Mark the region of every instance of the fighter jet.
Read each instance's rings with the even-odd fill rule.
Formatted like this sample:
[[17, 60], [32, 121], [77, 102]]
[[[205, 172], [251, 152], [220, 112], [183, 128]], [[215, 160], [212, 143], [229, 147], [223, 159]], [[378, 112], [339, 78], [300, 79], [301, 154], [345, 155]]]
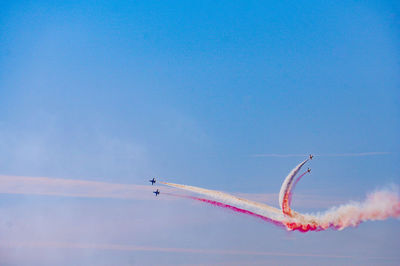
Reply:
[[312, 159], [314, 157], [311, 153], [309, 156], [309, 159]]
[[309, 169], [308, 167], [307, 172], [310, 173], [311, 171], [310, 167]]
[[154, 177], [152, 180], [150, 180], [148, 181], [152, 183], [152, 185], [155, 185], [153, 184], [157, 182], [156, 181]]
[[160, 192], [158, 188], [155, 192], [154, 190], [153, 193], [156, 195], [154, 196], [159, 196], [157, 195], [161, 193]]

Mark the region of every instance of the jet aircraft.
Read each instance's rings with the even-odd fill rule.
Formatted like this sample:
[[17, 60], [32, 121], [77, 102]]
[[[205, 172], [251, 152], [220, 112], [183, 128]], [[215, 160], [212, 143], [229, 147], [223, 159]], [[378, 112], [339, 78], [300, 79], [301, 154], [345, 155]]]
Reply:
[[160, 192], [158, 188], [155, 192], [154, 190], [153, 193], [156, 195], [154, 196], [159, 196], [157, 195], [161, 193]]
[[154, 177], [152, 180], [150, 180], [148, 181], [152, 183], [152, 185], [155, 185], [153, 184], [157, 182], [156, 181]]

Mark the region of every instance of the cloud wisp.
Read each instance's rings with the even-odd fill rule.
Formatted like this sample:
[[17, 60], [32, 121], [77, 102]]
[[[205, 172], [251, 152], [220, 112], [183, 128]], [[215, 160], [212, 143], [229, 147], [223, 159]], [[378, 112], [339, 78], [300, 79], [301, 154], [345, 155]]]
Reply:
[[[7, 249], [26, 248], [49, 249], [82, 249], [123, 251], [130, 252], [139, 251], [175, 253], [186, 253], [210, 255], [216, 254], [221, 255], [236, 255], [265, 256], [288, 257], [309, 257], [322, 258], [345, 259], [357, 258], [357, 257], [350, 255], [327, 254], [307, 253], [296, 253], [274, 252], [247, 250], [236, 250], [204, 249], [190, 248], [168, 247], [145, 246], [139, 245], [113, 244], [108, 243], [104, 244], [96, 243], [66, 242], [49, 242], [43, 241], [41, 242], [0, 242], [0, 247]], [[370, 259], [393, 259], [386, 257], [367, 257]]]

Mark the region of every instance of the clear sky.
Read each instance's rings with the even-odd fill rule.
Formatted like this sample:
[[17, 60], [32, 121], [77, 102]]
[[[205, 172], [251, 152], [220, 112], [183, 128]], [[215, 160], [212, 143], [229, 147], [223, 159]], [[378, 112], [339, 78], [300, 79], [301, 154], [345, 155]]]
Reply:
[[[317, 155], [310, 165], [312, 172], [297, 186], [294, 206], [303, 211], [319, 211], [349, 200], [362, 200], [366, 194], [378, 188], [400, 183], [400, 5], [395, 1], [130, 1], [76, 1], [72, 3], [48, 1], [2, 1], [0, 7], [0, 176], [42, 177], [121, 184], [147, 185], [150, 177], [156, 176], [166, 181], [249, 195], [273, 194], [268, 203], [277, 205], [277, 195], [284, 177], [305, 156], [285, 156], [312, 153]], [[400, 224], [398, 220], [371, 222], [339, 232], [289, 233], [272, 225], [216, 208], [183, 200], [171, 200], [161, 194], [157, 199], [143, 197], [116, 199], [111, 197], [53, 196], [10, 193], [2, 187], [0, 197], [0, 264], [5, 265], [175, 265], [179, 264], [250, 265], [278, 264], [310, 265], [367, 264], [392, 265], [399, 264]], [[249, 251], [265, 253], [255, 255]]]

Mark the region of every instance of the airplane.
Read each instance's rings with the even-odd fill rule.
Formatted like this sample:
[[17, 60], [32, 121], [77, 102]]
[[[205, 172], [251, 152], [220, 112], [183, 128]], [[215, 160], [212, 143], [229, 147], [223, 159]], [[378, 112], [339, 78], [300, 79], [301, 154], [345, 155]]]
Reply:
[[154, 190], [153, 193], [155, 193], [155, 196], [159, 196], [157, 195], [161, 193], [160, 192], [158, 188], [155, 192]]
[[309, 159], [312, 159], [314, 157], [311, 153], [309, 156]]
[[156, 181], [154, 177], [152, 180], [150, 180], [148, 181], [152, 183], [152, 185], [155, 185], [153, 184], [157, 182]]
[[307, 172], [310, 173], [311, 171], [310, 167], [309, 169], [308, 167]]

